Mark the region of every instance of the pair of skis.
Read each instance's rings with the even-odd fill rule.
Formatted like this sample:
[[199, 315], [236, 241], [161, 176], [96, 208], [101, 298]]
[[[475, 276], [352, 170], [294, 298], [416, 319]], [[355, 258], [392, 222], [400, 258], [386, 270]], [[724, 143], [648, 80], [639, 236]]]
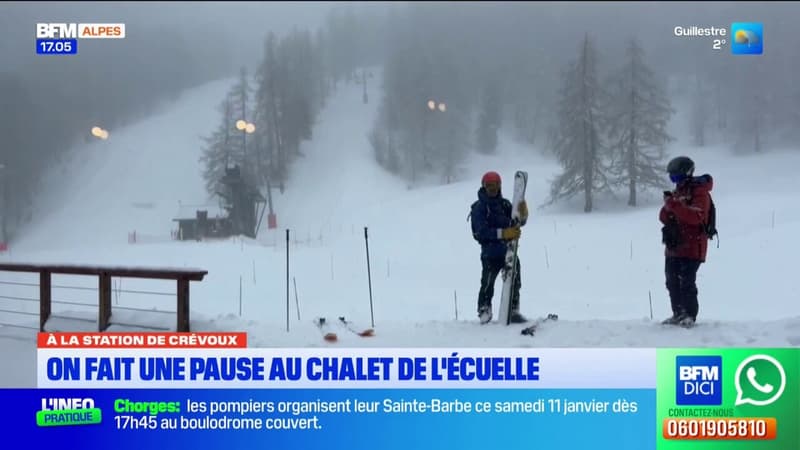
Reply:
[[[503, 285], [500, 299], [499, 322], [507, 326], [511, 324], [512, 309], [511, 306], [515, 283], [519, 276], [517, 269], [519, 238], [508, 243], [502, 274]], [[511, 220], [512, 225], [522, 225], [522, 218], [520, 212], [520, 204], [525, 201], [525, 197], [528, 179], [528, 173], [524, 171], [516, 171], [513, 183], [513, 193], [511, 203], [512, 207]], [[529, 335], [533, 336], [538, 326], [545, 321], [554, 321], [558, 319], [557, 314], [549, 314], [546, 318], [539, 319], [522, 330], [522, 335]]]
[[[333, 327], [325, 317], [320, 317], [314, 320], [315, 324], [320, 331], [325, 341], [330, 342], [338, 342], [338, 334], [335, 332]], [[374, 336], [374, 329], [370, 328], [358, 328], [353, 322], [349, 321], [341, 315], [338, 319], [338, 324], [349, 332], [361, 337], [370, 337]]]
[[[518, 277], [517, 269], [519, 238], [508, 243], [502, 275], [503, 285], [500, 301], [499, 322], [507, 326], [511, 324], [511, 317], [512, 313], [511, 302], [514, 291], [514, 285]], [[525, 201], [525, 197], [528, 179], [528, 173], [524, 171], [515, 171], [513, 187], [511, 225], [522, 225], [522, 219], [519, 208], [521, 203]], [[533, 321], [533, 323], [527, 326], [522, 330], [521, 334], [526, 335], [533, 336], [541, 324], [545, 322], [558, 320], [558, 315], [550, 313], [545, 317]]]
[[533, 324], [526, 327], [521, 331], [522, 335], [534, 336], [539, 326], [546, 322], [551, 321], [558, 321], [558, 315], [550, 313], [546, 317], [535, 320]]
[[[508, 243], [505, 259], [505, 264], [502, 270], [502, 275], [503, 285], [500, 299], [499, 322], [505, 325], [511, 325], [511, 301], [515, 282], [519, 275], [516, 270], [517, 266], [519, 238]], [[520, 204], [524, 201], [528, 178], [527, 172], [523, 171], [517, 171], [514, 178], [512, 202], [512, 212], [511, 219], [512, 225], [521, 225], [521, 216], [519, 210]]]

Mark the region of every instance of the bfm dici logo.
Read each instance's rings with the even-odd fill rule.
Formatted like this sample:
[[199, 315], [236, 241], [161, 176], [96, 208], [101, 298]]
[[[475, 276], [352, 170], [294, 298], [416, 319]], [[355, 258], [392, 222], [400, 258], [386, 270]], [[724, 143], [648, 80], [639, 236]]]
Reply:
[[722, 405], [722, 356], [676, 356], [676, 405]]

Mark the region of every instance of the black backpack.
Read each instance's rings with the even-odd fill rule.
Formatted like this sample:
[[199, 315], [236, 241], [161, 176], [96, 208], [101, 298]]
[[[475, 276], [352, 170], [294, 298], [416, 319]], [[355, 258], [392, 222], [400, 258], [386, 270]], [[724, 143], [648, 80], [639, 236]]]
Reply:
[[709, 193], [710, 203], [710, 207], [708, 213], [708, 223], [703, 224], [705, 232], [709, 240], [713, 240], [715, 236], [718, 236], [718, 231], [716, 227], [716, 209], [713, 200]]
[[[467, 215], [466, 220], [468, 222], [470, 222], [472, 213], [472, 211], [475, 207], [477, 205], [481, 202], [480, 201], [476, 201], [470, 206], [470, 210]], [[479, 242], [477, 235], [470, 230], [470, 231], [472, 235], [473, 239]], [[488, 218], [489, 215], [489, 210], [487, 205], [486, 214]]]

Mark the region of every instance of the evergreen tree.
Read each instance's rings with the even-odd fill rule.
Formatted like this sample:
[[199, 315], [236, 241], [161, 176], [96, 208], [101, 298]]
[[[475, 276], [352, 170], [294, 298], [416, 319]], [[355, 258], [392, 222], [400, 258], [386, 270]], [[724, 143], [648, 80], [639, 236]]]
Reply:
[[256, 151], [253, 140], [253, 135], [245, 130], [238, 129], [236, 124], [242, 121], [246, 123], [253, 123], [254, 119], [252, 111], [254, 106], [252, 102], [253, 91], [246, 67], [241, 67], [239, 79], [229, 92], [228, 97], [230, 104], [231, 121], [227, 125], [232, 128], [229, 130], [230, 154], [229, 161], [230, 166], [238, 165], [241, 169], [243, 178], [252, 184], [257, 177], [256, 168]]
[[226, 98], [219, 106], [219, 111], [221, 115], [221, 121], [217, 129], [208, 136], [202, 138], [205, 143], [200, 161], [203, 165], [203, 178], [205, 182], [207, 192], [212, 195], [216, 194], [221, 187], [220, 181], [225, 173], [225, 169], [229, 166], [232, 160], [231, 148], [232, 142], [232, 131], [236, 129], [229, 125], [236, 120], [233, 117], [233, 110], [230, 98]]
[[484, 89], [481, 104], [481, 109], [479, 113], [477, 132], [477, 148], [480, 153], [488, 154], [492, 154], [496, 151], [498, 140], [498, 130], [501, 125], [501, 116], [502, 100], [499, 86], [497, 80], [490, 80]]
[[312, 127], [314, 118], [313, 103], [313, 96], [316, 91], [316, 87], [313, 78], [313, 66], [310, 35], [296, 30], [280, 42], [279, 49], [279, 63], [284, 74], [281, 80], [282, 97], [286, 100], [280, 104], [280, 108], [282, 132], [287, 149], [294, 156], [300, 156], [300, 142], [312, 138]]
[[664, 146], [673, 139], [668, 135], [666, 130], [669, 119], [673, 111], [664, 90], [658, 83], [653, 72], [645, 63], [643, 50], [636, 40], [631, 40], [628, 45], [626, 64], [614, 75], [612, 83], [614, 90], [608, 98], [608, 133], [613, 153], [613, 171], [615, 178], [615, 184], [627, 185], [629, 191], [628, 202], [629, 206], [637, 206], [637, 193], [640, 188], [652, 187], [663, 188]]
[[707, 144], [707, 138], [708, 128], [711, 116], [711, 109], [709, 103], [710, 94], [701, 75], [697, 74], [695, 78], [695, 88], [692, 94], [690, 115], [689, 119], [690, 123], [690, 130], [695, 145], [702, 147]]
[[286, 154], [281, 124], [281, 106], [284, 101], [284, 94], [280, 88], [283, 83], [282, 74], [277, 55], [277, 38], [271, 31], [267, 36], [265, 41], [263, 58], [257, 70], [256, 79], [257, 86], [255, 102], [256, 106], [255, 117], [258, 131], [261, 137], [262, 164], [266, 165], [266, 173], [262, 173], [263, 183], [267, 184], [270, 180], [279, 181], [284, 181], [287, 173], [288, 159]]
[[259, 165], [258, 142], [254, 133], [236, 127], [239, 122], [246, 124], [254, 124], [252, 97], [252, 90], [246, 68], [241, 68], [239, 78], [229, 91], [219, 107], [221, 121], [217, 129], [208, 136], [203, 138], [205, 144], [200, 161], [204, 164], [203, 177], [209, 194], [216, 194], [220, 186], [219, 182], [228, 167], [239, 166], [243, 176], [250, 184], [255, 184], [259, 177]]
[[[738, 89], [733, 95], [736, 100], [732, 115], [733, 122], [737, 125], [735, 133], [737, 141], [734, 147], [741, 153], [759, 153], [763, 152], [770, 133], [774, 133], [770, 118], [772, 109], [767, 106], [775, 106], [770, 100], [769, 86], [766, 81], [771, 74], [759, 64], [751, 67], [738, 67], [734, 74]], [[781, 92], [779, 96], [785, 96], [785, 92]]]
[[606, 148], [601, 140], [601, 124], [600, 99], [601, 93], [596, 73], [597, 53], [587, 34], [581, 46], [578, 60], [570, 64], [563, 74], [563, 81], [558, 108], [558, 122], [552, 134], [552, 148], [563, 168], [563, 172], [554, 179], [551, 186], [550, 203], [582, 193], [584, 197], [584, 212], [591, 212], [593, 208], [593, 196], [596, 191], [609, 188], [609, 173], [605, 164]]

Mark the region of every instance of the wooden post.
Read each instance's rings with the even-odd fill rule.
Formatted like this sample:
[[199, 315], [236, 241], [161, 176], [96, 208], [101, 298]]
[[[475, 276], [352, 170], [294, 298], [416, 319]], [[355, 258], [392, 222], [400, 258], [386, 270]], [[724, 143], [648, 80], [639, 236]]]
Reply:
[[106, 331], [110, 324], [111, 310], [111, 276], [107, 273], [101, 273], [99, 276], [99, 307], [98, 330], [101, 332]]
[[179, 278], [177, 282], [177, 332], [190, 332], [190, 316], [189, 312], [190, 308], [189, 287], [189, 280], [185, 278]]
[[45, 325], [51, 314], [51, 273], [45, 269], [40, 272], [40, 331], [45, 332]]

